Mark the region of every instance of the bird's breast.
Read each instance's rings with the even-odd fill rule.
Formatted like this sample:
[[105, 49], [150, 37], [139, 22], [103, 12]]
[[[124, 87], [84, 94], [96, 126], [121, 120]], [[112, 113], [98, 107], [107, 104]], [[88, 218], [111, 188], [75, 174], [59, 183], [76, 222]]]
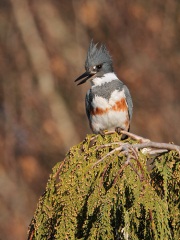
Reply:
[[115, 129], [115, 127], [120, 127], [127, 130], [129, 128], [129, 124], [128, 107], [126, 101], [125, 95], [123, 90], [121, 91], [116, 90], [111, 93], [111, 95], [109, 99], [104, 98], [100, 96], [95, 96], [92, 101], [91, 112], [90, 110], [91, 120], [91, 126], [94, 132], [98, 132], [100, 130], [108, 130]]
[[91, 114], [94, 115], [101, 115], [106, 113], [111, 110], [112, 111], [127, 111], [127, 105], [125, 97], [124, 90], [121, 91], [115, 90], [111, 93], [111, 95], [109, 99], [99, 96], [95, 95], [92, 101], [92, 107]]

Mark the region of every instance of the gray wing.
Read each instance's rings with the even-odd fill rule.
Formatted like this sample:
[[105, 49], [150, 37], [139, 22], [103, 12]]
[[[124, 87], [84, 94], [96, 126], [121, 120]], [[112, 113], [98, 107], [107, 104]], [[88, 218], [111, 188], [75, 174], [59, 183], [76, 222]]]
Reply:
[[126, 98], [127, 103], [128, 107], [128, 111], [130, 119], [131, 120], [133, 112], [133, 104], [131, 96], [129, 90], [125, 84], [123, 87]]
[[91, 105], [90, 94], [90, 90], [88, 90], [86, 94], [85, 102], [86, 112], [88, 118], [90, 121], [90, 113]]

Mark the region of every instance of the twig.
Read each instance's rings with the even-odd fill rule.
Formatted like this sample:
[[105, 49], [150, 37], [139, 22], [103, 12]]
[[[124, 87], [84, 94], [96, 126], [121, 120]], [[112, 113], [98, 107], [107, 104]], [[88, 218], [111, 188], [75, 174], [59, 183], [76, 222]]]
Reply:
[[[93, 165], [93, 167], [100, 163], [101, 162], [107, 157], [118, 151], [126, 150], [131, 148], [133, 150], [134, 148], [134, 150], [138, 149], [138, 150], [146, 148], [155, 148], [159, 149], [155, 151], [154, 149], [149, 151], [148, 153], [150, 154], [152, 151], [152, 154], [165, 152], [169, 150], [174, 150], [178, 152], [180, 156], [180, 146], [172, 144], [165, 143], [151, 142], [147, 142], [131, 144], [127, 143], [119, 142], [114, 142], [110, 144], [101, 145], [100, 148], [110, 146], [116, 144], [120, 146], [116, 148], [115, 148], [107, 154], [104, 156]], [[137, 158], [137, 155], [136, 156]]]
[[142, 148], [142, 152], [145, 154], [148, 153], [150, 155], [154, 155], [161, 154], [169, 151], [166, 149], [156, 149], [144, 148], [143, 150]]
[[[122, 154], [124, 153], [127, 157], [127, 159], [121, 167], [117, 173], [113, 181], [114, 185], [117, 181], [118, 177], [125, 168], [125, 167], [129, 165], [137, 175], [139, 177], [140, 181], [142, 181], [146, 180], [143, 168], [139, 160], [139, 151], [140, 149], [143, 154], [155, 155], [153, 154], [159, 154], [173, 150], [177, 151], [180, 156], [180, 146], [169, 143], [165, 143], [153, 142], [148, 139], [139, 136], [132, 133], [127, 132], [123, 130], [121, 133], [126, 135], [134, 139], [139, 141], [139, 143], [133, 143], [131, 144], [127, 142], [123, 142], [119, 141], [105, 144], [98, 146], [97, 146], [96, 150], [107, 147], [113, 147], [113, 148], [110, 152], [106, 154], [100, 159], [96, 162], [94, 163], [93, 167], [94, 167], [100, 163], [106, 158], [112, 155], [116, 152], [120, 152]], [[111, 158], [110, 162], [107, 163], [102, 175], [102, 179], [103, 179], [107, 171], [108, 167], [113, 160]], [[138, 168], [133, 165], [131, 161], [133, 159], [135, 160], [137, 164]], [[105, 132], [105, 134], [111, 134], [115, 132], [113, 131], [109, 132]], [[139, 168], [140, 172], [138, 169]]]
[[159, 149], [172, 150], [176, 150], [179, 154], [180, 156], [180, 146], [172, 144], [165, 143], [161, 143], [155, 142], [149, 141], [151, 142], [138, 143], [132, 144], [133, 149], [134, 148], [141, 149], [150, 147]]
[[115, 152], [117, 151], [121, 151], [122, 149], [121, 145], [120, 147], [118, 147], [114, 149], [107, 154], [96, 162], [93, 166], [94, 167], [101, 162], [106, 158], [111, 155]]
[[102, 182], [101, 180], [100, 185], [102, 185], [105, 175], [109, 166], [112, 161], [111, 162], [107, 164], [102, 174]]
[[119, 145], [119, 146], [123, 143], [121, 142], [114, 142], [106, 144], [105, 144], [98, 146], [97, 146], [96, 150], [107, 147], [111, 147], [113, 145]]
[[142, 182], [144, 178], [143, 179], [142, 175], [139, 174], [137, 170], [131, 162], [129, 160], [129, 164], [133, 170], [138, 176], [141, 182]]
[[128, 155], [127, 159], [123, 165], [122, 166], [117, 173], [116, 177], [114, 179], [113, 184], [115, 184], [117, 180], [118, 176], [119, 176], [126, 166], [128, 166], [128, 165], [130, 161], [130, 155]]
[[134, 154], [135, 158], [138, 159], [138, 153], [137, 149], [133, 148], [131, 148], [131, 150]]
[[127, 136], [133, 138], [131, 139], [137, 140], [141, 142], [150, 142], [150, 140], [137, 135], [126, 131], [125, 130], [121, 130], [121, 133], [127, 135]]
[[60, 165], [57, 171], [53, 177], [56, 179], [59, 174], [60, 173], [63, 166], [65, 162], [66, 158], [64, 160]]

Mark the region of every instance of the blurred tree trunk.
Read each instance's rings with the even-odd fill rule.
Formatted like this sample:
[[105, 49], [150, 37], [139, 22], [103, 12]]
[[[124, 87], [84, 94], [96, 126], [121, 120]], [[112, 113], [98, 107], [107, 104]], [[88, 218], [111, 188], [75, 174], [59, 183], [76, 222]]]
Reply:
[[16, 22], [17, 25], [21, 34], [26, 48], [34, 71], [35, 76], [38, 81], [38, 86], [40, 90], [40, 94], [44, 96], [50, 108], [52, 116], [55, 122], [57, 127], [57, 131], [58, 131], [62, 139], [65, 149], [68, 149], [73, 143], [78, 142], [78, 138], [75, 127], [72, 121], [72, 118], [64, 101], [62, 97], [57, 93], [56, 88], [54, 82], [54, 78], [51, 72], [50, 65], [46, 50], [46, 47], [43, 42], [40, 35], [35, 23], [31, 10], [28, 5], [28, 1], [24, 0], [19, 0], [15, 1], [11, 0], [11, 3], [13, 7], [13, 10]]

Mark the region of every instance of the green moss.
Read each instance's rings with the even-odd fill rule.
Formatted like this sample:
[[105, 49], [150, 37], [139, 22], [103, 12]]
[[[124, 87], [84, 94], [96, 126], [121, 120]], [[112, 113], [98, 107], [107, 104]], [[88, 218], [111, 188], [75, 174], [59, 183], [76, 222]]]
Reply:
[[[154, 159], [154, 168], [148, 173], [146, 163], [149, 157], [139, 152], [139, 159], [131, 159], [131, 165], [126, 165], [127, 155], [122, 152], [114, 152], [114, 154], [106, 157], [102, 162], [94, 166], [96, 162], [111, 151], [116, 145], [109, 146], [101, 148], [101, 145], [119, 141], [119, 135], [113, 134], [104, 137], [96, 136], [93, 141], [91, 140], [94, 135], [88, 135], [84, 141], [78, 145], [71, 148], [64, 161], [56, 164], [48, 181], [45, 193], [40, 199], [38, 206], [33, 219], [30, 225], [29, 239], [125, 239], [158, 239], [177, 240], [180, 238], [179, 211], [179, 202], [180, 191], [179, 182], [180, 178], [179, 169], [179, 159], [178, 154], [174, 151], [164, 154]], [[136, 141], [127, 139], [126, 141], [132, 144]]]

